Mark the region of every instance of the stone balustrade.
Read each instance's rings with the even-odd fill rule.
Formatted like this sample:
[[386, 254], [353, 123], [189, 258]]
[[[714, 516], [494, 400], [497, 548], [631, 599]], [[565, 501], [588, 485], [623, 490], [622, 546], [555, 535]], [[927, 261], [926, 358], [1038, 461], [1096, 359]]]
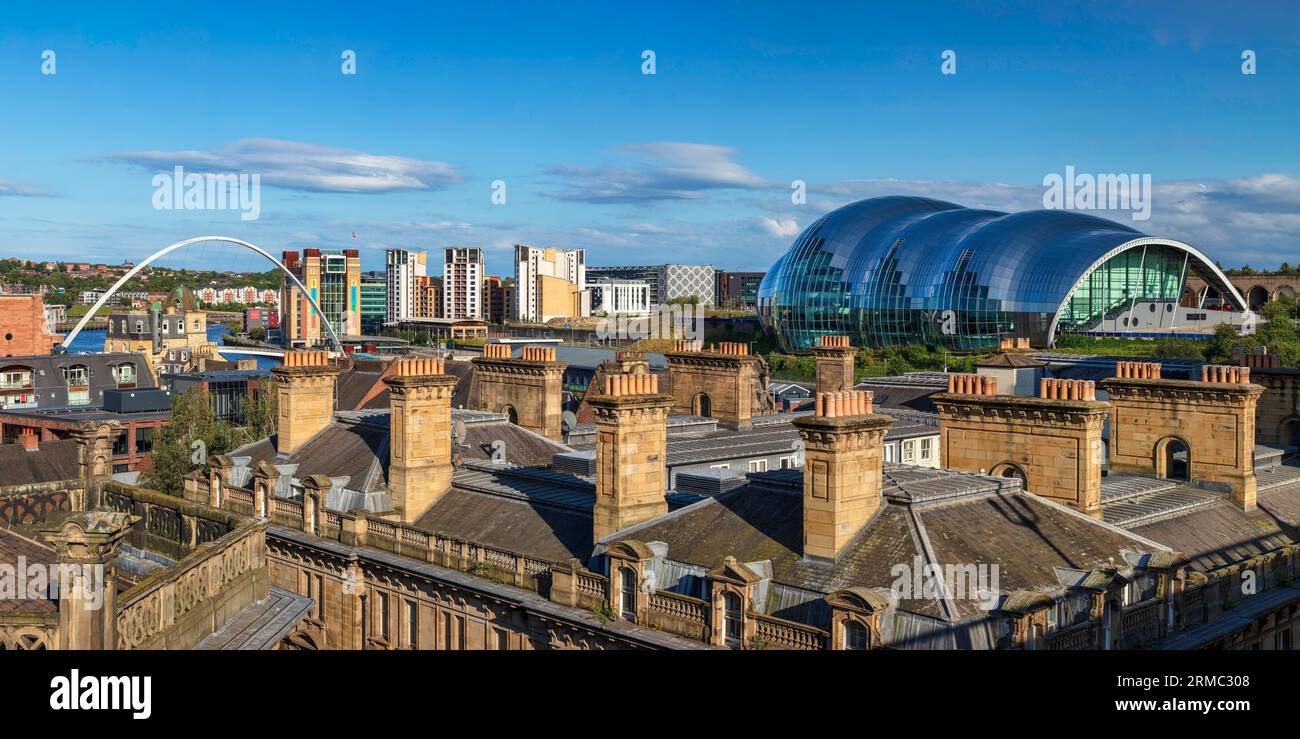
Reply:
[[709, 604], [703, 600], [667, 591], [659, 591], [648, 595], [644, 619], [647, 625], [675, 634], [702, 641], [708, 641], [710, 634], [710, 613]]
[[755, 647], [764, 649], [821, 650], [826, 648], [828, 633], [817, 628], [767, 615], [755, 614], [753, 617], [756, 623], [756, 642]]

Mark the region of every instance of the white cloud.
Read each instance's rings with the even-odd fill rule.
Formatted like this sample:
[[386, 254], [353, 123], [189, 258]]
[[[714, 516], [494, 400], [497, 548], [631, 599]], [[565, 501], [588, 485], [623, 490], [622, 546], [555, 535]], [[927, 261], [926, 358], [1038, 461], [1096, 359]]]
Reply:
[[614, 149], [615, 153], [638, 155], [649, 161], [621, 166], [594, 166], [563, 164], [548, 168], [545, 174], [557, 176], [563, 183], [566, 189], [543, 193], [556, 199], [593, 203], [628, 203], [701, 199], [710, 190], [767, 188], [771, 184], [734, 160], [735, 150], [725, 146], [677, 142], [650, 142], [618, 146]]
[[794, 218], [773, 218], [765, 216], [759, 216], [759, 224], [764, 231], [777, 238], [792, 238], [797, 235], [801, 230]]
[[236, 141], [211, 150], [151, 151], [129, 151], [106, 155], [100, 160], [123, 162], [156, 171], [169, 171], [178, 166], [199, 173], [213, 172], [260, 174], [263, 184], [292, 189], [318, 192], [379, 193], [407, 190], [440, 189], [463, 179], [454, 165], [444, 162], [422, 160], [398, 156], [371, 154], [354, 150], [299, 142], [260, 138]]

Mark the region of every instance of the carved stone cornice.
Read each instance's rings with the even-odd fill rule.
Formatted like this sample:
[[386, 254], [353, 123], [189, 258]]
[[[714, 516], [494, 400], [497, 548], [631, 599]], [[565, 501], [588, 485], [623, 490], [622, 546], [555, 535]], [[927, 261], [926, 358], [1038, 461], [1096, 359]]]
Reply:
[[949, 393], [941, 393], [930, 396], [943, 420], [989, 420], [1079, 426], [1102, 422], [1111, 409], [1111, 403], [1103, 401], [1048, 399], [1035, 397], [1002, 395], [981, 396]]
[[1214, 383], [1186, 380], [1109, 378], [1099, 384], [1116, 400], [1147, 402], [1172, 402], [1223, 405], [1244, 405], [1250, 403], [1264, 392], [1265, 387], [1251, 383]]
[[391, 376], [382, 379], [391, 394], [401, 397], [406, 395], [415, 390], [427, 388], [453, 388], [458, 381], [455, 376], [447, 375], [426, 375], [422, 376]]

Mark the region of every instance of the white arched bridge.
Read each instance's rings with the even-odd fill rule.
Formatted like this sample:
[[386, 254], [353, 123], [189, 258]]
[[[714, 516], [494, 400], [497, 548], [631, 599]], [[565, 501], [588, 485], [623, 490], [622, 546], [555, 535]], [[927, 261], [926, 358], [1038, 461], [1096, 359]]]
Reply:
[[[129, 281], [156, 260], [174, 251], [193, 244], [204, 242], [223, 242], [250, 250], [260, 255], [273, 264], [302, 292], [317, 315], [321, 316], [322, 323], [326, 329], [333, 349], [342, 350], [342, 344], [332, 324], [325, 317], [315, 299], [299, 279], [279, 260], [270, 253], [255, 244], [236, 238], [223, 236], [202, 236], [181, 241], [160, 249], [135, 266], [116, 281], [95, 303], [63, 340], [63, 347], [68, 347], [84, 327], [113, 296]], [[239, 347], [223, 347], [222, 352], [229, 350], [233, 353], [254, 354], [265, 356], [279, 356], [284, 353], [270, 349], [250, 349]]]

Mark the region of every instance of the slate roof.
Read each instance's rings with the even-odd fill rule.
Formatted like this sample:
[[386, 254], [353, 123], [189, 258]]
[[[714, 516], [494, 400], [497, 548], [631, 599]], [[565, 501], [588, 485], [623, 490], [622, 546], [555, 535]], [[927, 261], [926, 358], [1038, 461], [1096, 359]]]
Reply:
[[1172, 515], [1151, 523], [1135, 526], [1131, 530], [1140, 536], [1158, 541], [1187, 555], [1192, 569], [1208, 572], [1300, 541], [1300, 481], [1279, 484], [1257, 493], [1258, 510], [1246, 514], [1224, 494], [1210, 504], [1185, 513]]
[[527, 471], [513, 476], [508, 471], [471, 468], [460, 469], [453, 477], [453, 488], [415, 522], [415, 526], [424, 530], [549, 562], [561, 562], [574, 557], [585, 561], [592, 552], [592, 510], [595, 489], [577, 478], [561, 480], [558, 472], [532, 478]]
[[80, 475], [76, 440], [63, 440], [40, 442], [38, 451], [29, 451], [18, 443], [0, 444], [0, 487], [77, 479]]
[[[735, 460], [791, 452], [800, 438], [797, 429], [790, 423], [807, 412], [771, 414], [756, 418], [752, 430], [739, 431], [713, 426], [711, 430], [700, 433], [673, 433], [670, 420], [670, 430], [667, 436], [666, 459], [670, 467], [728, 460]], [[911, 417], [901, 417], [886, 431], [886, 441], [939, 434], [936, 416], [932, 425], [922, 414]], [[569, 444], [576, 450], [595, 450], [594, 426], [591, 434], [586, 433], [586, 427], [580, 425], [582, 441]], [[877, 409], [880, 413], [888, 415], [889, 409]]]
[[[898, 564], [912, 566], [917, 555], [926, 563], [944, 565], [999, 564], [999, 592], [1006, 594], [1016, 590], [1059, 592], [1064, 588], [1057, 568], [1086, 570], [1106, 566], [1125, 566], [1125, 553], [1157, 551], [1161, 546], [1021, 491], [1016, 480], [886, 463], [885, 503], [834, 562], [807, 560], [802, 555], [802, 471], [782, 470], [749, 475], [749, 484], [604, 538], [602, 544], [625, 539], [667, 543], [666, 559], [696, 567], [714, 567], [729, 555], [744, 563], [769, 561], [774, 584], [820, 595], [848, 587], [889, 588], [897, 578], [892, 569]], [[897, 609], [952, 623], [983, 614], [976, 600], [913, 598], [900, 601]]]
[[[21, 556], [27, 565], [53, 565], [56, 561], [56, 557], [52, 549], [0, 527], [0, 562], [15, 568]], [[30, 599], [23, 597], [0, 598], [0, 616], [12, 614], [57, 615], [57, 604], [47, 599]]]
[[33, 378], [33, 389], [36, 394], [37, 409], [61, 408], [69, 406], [67, 387], [62, 368], [77, 365], [87, 366], [88, 374], [90, 404], [103, 405], [103, 390], [118, 388], [112, 373], [112, 367], [126, 363], [134, 364], [135, 388], [140, 389], [155, 388], [156, 384], [147, 362], [141, 354], [126, 352], [102, 353], [88, 353], [6, 357], [0, 359], [0, 368], [23, 366], [31, 369]]

